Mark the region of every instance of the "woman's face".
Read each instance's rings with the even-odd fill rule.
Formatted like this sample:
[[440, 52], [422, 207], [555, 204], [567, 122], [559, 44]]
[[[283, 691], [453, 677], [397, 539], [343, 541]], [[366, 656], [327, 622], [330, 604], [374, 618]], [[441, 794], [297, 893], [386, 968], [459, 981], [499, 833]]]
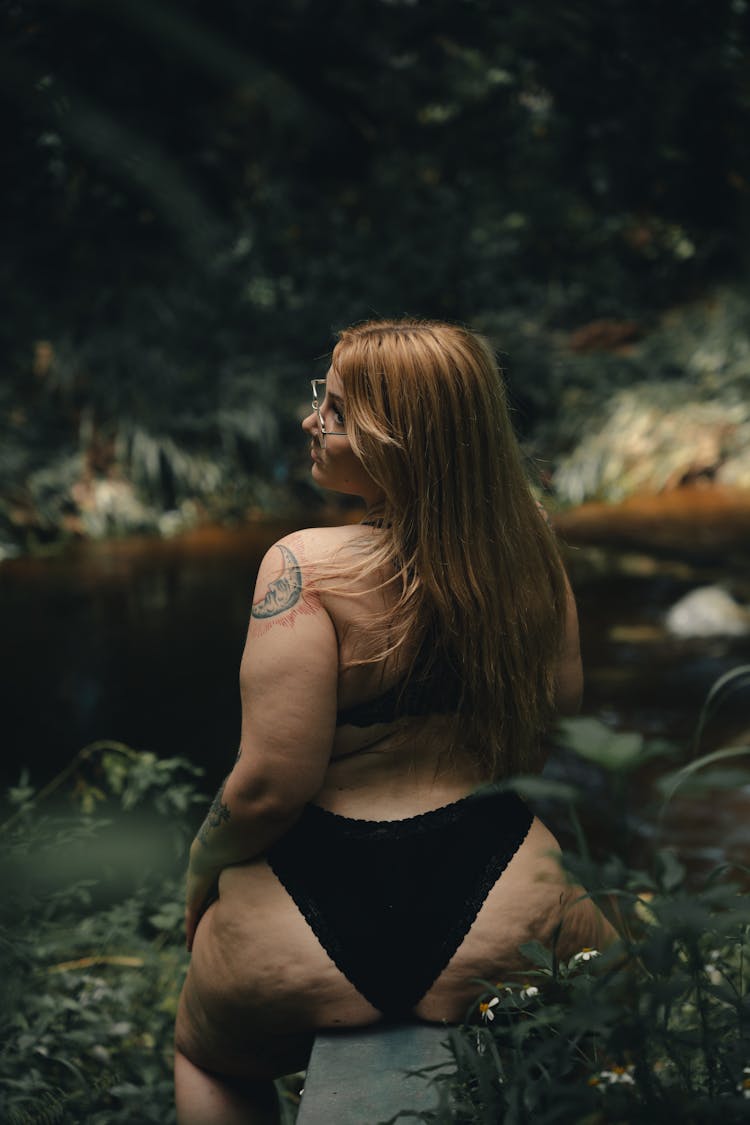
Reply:
[[370, 508], [382, 499], [382, 492], [373, 482], [362, 463], [353, 451], [346, 433], [346, 419], [344, 408], [343, 389], [339, 377], [330, 368], [324, 381], [319, 384], [319, 396], [325, 394], [318, 406], [326, 432], [325, 449], [320, 445], [318, 415], [314, 410], [302, 421], [302, 428], [311, 438], [312, 477], [315, 482], [324, 488], [343, 493], [362, 497]]

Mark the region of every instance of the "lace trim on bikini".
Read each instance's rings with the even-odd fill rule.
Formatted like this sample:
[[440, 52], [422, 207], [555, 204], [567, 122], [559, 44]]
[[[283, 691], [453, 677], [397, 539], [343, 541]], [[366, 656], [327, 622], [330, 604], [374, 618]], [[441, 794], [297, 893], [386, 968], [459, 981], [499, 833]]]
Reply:
[[[533, 821], [533, 816], [524, 803], [513, 793], [488, 794], [496, 799], [508, 796], [515, 806], [517, 821], [514, 838], [493, 850], [474, 881], [471, 893], [467, 896], [466, 907], [436, 945], [434, 963], [435, 971], [425, 986], [420, 982], [419, 991], [405, 996], [398, 1006], [389, 1007], [387, 1015], [406, 1014], [422, 999], [445, 969], [471, 928], [487, 896], [525, 840]], [[304, 813], [328, 822], [328, 828], [335, 826], [343, 835], [376, 838], [377, 833], [384, 830], [394, 838], [393, 829], [403, 829], [404, 836], [430, 828], [437, 828], [441, 820], [456, 821], [467, 813], [470, 802], [488, 796], [480, 791], [440, 808], [397, 821], [370, 821], [344, 817], [314, 805], [307, 805]], [[376, 997], [368, 995], [369, 989], [353, 981], [346, 968], [347, 952], [327, 923], [325, 916], [308, 897], [305, 886], [282, 861], [280, 870], [274, 859], [272, 847], [267, 857], [270, 866], [307, 922], [322, 947], [342, 974], [375, 1009], [382, 1012]]]

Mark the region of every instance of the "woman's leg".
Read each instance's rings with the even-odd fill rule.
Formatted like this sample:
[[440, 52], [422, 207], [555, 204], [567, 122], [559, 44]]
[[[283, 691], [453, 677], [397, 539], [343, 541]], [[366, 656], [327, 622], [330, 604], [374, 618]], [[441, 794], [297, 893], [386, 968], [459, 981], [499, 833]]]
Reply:
[[220, 899], [209, 908], [198, 925], [191, 961], [178, 1007], [176, 1026], [175, 1080], [178, 1125], [233, 1125], [241, 1123], [276, 1125], [280, 1118], [273, 1080], [305, 1069], [317, 1027], [357, 1026], [375, 1022], [381, 1017], [334, 966], [298, 909], [266, 863], [259, 861], [227, 869], [222, 876]]
[[415, 1008], [415, 1015], [427, 1021], [463, 1022], [481, 990], [476, 981], [522, 981], [531, 966], [519, 950], [524, 943], [536, 940], [548, 946], [555, 942], [558, 955], [563, 961], [587, 946], [602, 950], [618, 938], [617, 933], [582, 888], [569, 884], [559, 862], [559, 849], [554, 838], [540, 821], [535, 819], [527, 837], [485, 899], [475, 921], [443, 972]]
[[278, 1125], [280, 1118], [278, 1101], [273, 1081], [221, 1078], [206, 1071], [193, 1063], [177, 1048], [175, 1054], [175, 1097], [178, 1125]]

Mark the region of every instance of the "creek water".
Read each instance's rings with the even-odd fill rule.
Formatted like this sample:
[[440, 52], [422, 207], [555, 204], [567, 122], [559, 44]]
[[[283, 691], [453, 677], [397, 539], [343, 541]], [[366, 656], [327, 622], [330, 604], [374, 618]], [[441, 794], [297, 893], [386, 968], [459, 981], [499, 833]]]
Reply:
[[[36, 786], [45, 782], [66, 765], [77, 750], [96, 739], [112, 739], [163, 756], [182, 755], [205, 768], [207, 793], [215, 787], [234, 761], [239, 735], [238, 671], [257, 567], [264, 552], [278, 537], [310, 520], [258, 523], [236, 528], [207, 527], [169, 540], [141, 538], [75, 545], [58, 555], [7, 560], [0, 565], [0, 613], [4, 672], [0, 677], [1, 783], [14, 785], [25, 768]], [[627, 514], [630, 530], [624, 537], [610, 508], [596, 521], [589, 513], [561, 518], [567, 562], [579, 607], [586, 685], [583, 712], [618, 728], [671, 739], [686, 753], [705, 695], [719, 675], [750, 660], [750, 637], [675, 640], [662, 625], [665, 610], [692, 587], [721, 581], [749, 601], [748, 572], [749, 538], [735, 513], [718, 520], [713, 536], [678, 531], [684, 541], [664, 543], [664, 516], [656, 552], [639, 544], [632, 507]], [[750, 796], [737, 790], [723, 802], [722, 819], [710, 808], [693, 809], [679, 830], [695, 850], [711, 851], [713, 835], [735, 841], [743, 858], [750, 856], [745, 830]], [[750, 700], [746, 692], [728, 703], [707, 732], [703, 749], [713, 749], [750, 726]]]

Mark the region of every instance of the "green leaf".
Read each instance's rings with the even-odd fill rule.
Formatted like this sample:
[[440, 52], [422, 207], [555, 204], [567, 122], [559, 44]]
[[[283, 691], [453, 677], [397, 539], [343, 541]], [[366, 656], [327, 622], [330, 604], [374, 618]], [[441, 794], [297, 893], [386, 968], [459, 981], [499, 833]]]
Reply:
[[705, 728], [713, 714], [718, 710], [724, 697], [731, 695], [734, 691], [744, 689], [750, 682], [750, 665], [742, 665], [728, 671], [714, 682], [705, 700], [699, 719], [693, 743], [694, 753], [698, 751]]
[[670, 849], [662, 849], [657, 854], [657, 866], [662, 887], [668, 892], [672, 892], [682, 885], [685, 875], [685, 868]]
[[603, 723], [590, 716], [564, 720], [560, 723], [558, 729], [561, 740], [565, 746], [582, 757], [612, 772], [627, 771], [642, 763], [652, 753], [644, 753], [644, 737], [636, 732], [615, 732]]
[[535, 940], [522, 944], [519, 948], [519, 952], [535, 965], [541, 968], [551, 971], [553, 966], [553, 957], [551, 951], [544, 946], [541, 942]]
[[657, 782], [658, 789], [662, 792], [663, 798], [660, 816], [663, 816], [667, 806], [679, 788], [694, 775], [706, 767], [718, 762], [730, 759], [750, 756], [750, 746], [740, 746], [723, 748], [703, 756], [678, 770], [666, 775]]

